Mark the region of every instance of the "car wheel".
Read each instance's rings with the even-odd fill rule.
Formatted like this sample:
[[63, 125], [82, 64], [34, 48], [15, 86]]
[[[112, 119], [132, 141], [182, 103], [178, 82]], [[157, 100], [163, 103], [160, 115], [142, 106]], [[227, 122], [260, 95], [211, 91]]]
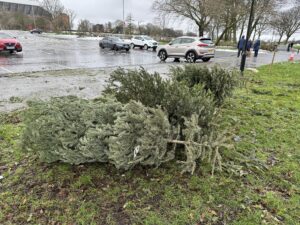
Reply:
[[147, 44], [145, 44], [143, 48], [145, 49], [143, 50], [148, 50], [148, 48], [149, 48]]
[[195, 52], [191, 51], [187, 53], [186, 58], [187, 62], [191, 63], [195, 63], [196, 59], [196, 55]]
[[161, 50], [158, 55], [161, 61], [164, 61], [168, 58], [167, 53], [165, 50]]
[[134, 43], [131, 43], [131, 48], [134, 49], [135, 47]]
[[202, 61], [205, 62], [209, 62], [211, 58], [202, 58]]

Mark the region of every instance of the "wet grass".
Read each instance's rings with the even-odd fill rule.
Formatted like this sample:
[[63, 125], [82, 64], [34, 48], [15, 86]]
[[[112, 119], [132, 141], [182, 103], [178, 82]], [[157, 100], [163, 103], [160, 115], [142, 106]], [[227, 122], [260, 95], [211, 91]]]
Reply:
[[[300, 64], [276, 64], [270, 73], [269, 65], [262, 67], [257, 74], [247, 74], [246, 88], [239, 89], [223, 110], [224, 126], [231, 128], [235, 136], [235, 151], [224, 153], [224, 161], [234, 157], [232, 173], [228, 168], [227, 172], [219, 173], [212, 177], [208, 166], [202, 165], [193, 176], [180, 174], [180, 170], [172, 163], [158, 169], [150, 168], [140, 168], [127, 172], [117, 171], [114, 167], [104, 164], [96, 164], [73, 166], [59, 163], [50, 165], [42, 163], [33, 155], [20, 152], [19, 141], [22, 130], [22, 121], [19, 113], [0, 116], [0, 175], [4, 177], [0, 182], [0, 224], [110, 224], [135, 224], [158, 225], [228, 224], [241, 225], [272, 224], [299, 224], [300, 218], [300, 90]], [[248, 160], [237, 160], [236, 153], [242, 153]]]

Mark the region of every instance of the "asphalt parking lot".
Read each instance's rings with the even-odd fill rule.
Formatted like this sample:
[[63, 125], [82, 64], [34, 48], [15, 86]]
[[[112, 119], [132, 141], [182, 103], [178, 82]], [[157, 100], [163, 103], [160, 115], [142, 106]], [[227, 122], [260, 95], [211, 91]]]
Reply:
[[[107, 80], [111, 71], [120, 66], [127, 68], [136, 68], [142, 66], [150, 72], [158, 72], [164, 77], [168, 77], [169, 70], [170, 66], [185, 65], [186, 61], [182, 59], [180, 63], [176, 63], [171, 59], [164, 63], [160, 62], [156, 52], [137, 49], [131, 50], [131, 53], [121, 52], [115, 52], [107, 50], [101, 50], [98, 45], [99, 40], [82, 39], [74, 37], [44, 34], [42, 35], [33, 35], [28, 32], [8, 32], [19, 39], [23, 46], [23, 52], [11, 55], [7, 53], [0, 53], [0, 112], [7, 112], [25, 108], [28, 100], [37, 99], [47, 99], [54, 97], [73, 95], [88, 99], [98, 97], [104, 89]], [[206, 64], [200, 60], [196, 63], [202, 66], [211, 66], [218, 64], [223, 67], [230, 68], [239, 68], [241, 58], [237, 58], [236, 52], [231, 50], [219, 50], [216, 51], [216, 57]], [[272, 59], [272, 53], [262, 51], [258, 58], [251, 57], [247, 59], [247, 67], [254, 68], [258, 66], [271, 63]], [[274, 62], [287, 61], [289, 56], [288, 52], [278, 52]], [[300, 55], [296, 55], [296, 59], [300, 60]]]
[[[99, 40], [94, 40], [75, 38], [71, 36], [64, 36], [44, 34], [40, 35], [33, 35], [28, 32], [8, 31], [22, 43], [24, 52], [11, 55], [7, 53], [0, 53], [0, 74], [7, 74], [28, 72], [57, 70], [87, 68], [110, 68], [121, 66], [152, 66], [158, 68], [167, 64], [174, 65], [171, 58], [165, 63], [161, 63], [156, 52], [137, 49], [131, 50], [130, 53], [105, 50], [100, 49], [98, 45]], [[218, 63], [225, 67], [238, 67], [241, 59], [237, 59], [236, 52], [229, 50], [217, 50], [215, 58], [207, 64], [213, 64]], [[272, 58], [271, 53], [262, 52], [258, 59], [252, 58], [248, 58], [247, 67], [256, 67], [260, 65], [270, 63]], [[282, 53], [277, 55], [276, 61], [286, 61], [289, 55]], [[200, 60], [198, 64], [207, 65]]]

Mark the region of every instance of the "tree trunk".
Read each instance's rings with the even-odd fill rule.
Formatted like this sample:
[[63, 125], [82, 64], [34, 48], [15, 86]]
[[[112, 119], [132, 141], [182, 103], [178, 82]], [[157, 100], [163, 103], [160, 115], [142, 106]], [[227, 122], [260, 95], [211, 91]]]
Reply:
[[285, 43], [286, 44], [287, 44], [289, 40], [292, 35], [286, 35], [287, 37]]
[[215, 39], [215, 32], [216, 26], [214, 25], [211, 31], [211, 37], [214, 42]]
[[254, 42], [256, 36], [257, 30], [255, 27], [253, 35], [252, 42]]
[[283, 36], [283, 34], [280, 34], [280, 39], [279, 37], [278, 46], [280, 44]]
[[226, 27], [220, 36], [219, 36], [215, 44], [217, 46], [222, 39], [223, 37], [228, 31], [229, 29], [230, 31], [231, 27], [227, 27], [227, 29]]
[[237, 40], [237, 28], [236, 23], [235, 23], [232, 30], [233, 32], [233, 40], [236, 44]]
[[198, 25], [198, 27], [199, 37], [203, 37], [204, 35], [204, 30], [202, 25]]

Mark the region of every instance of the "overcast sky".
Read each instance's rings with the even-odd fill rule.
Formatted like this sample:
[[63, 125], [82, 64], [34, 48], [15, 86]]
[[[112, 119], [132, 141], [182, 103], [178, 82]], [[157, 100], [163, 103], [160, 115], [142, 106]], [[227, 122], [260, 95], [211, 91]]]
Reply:
[[[123, 19], [123, 0], [75, 0], [77, 1], [71, 0], [60, 0], [66, 8], [74, 10], [77, 15], [77, 20], [83, 19], [87, 19], [93, 23], [104, 23], [110, 21], [114, 21], [118, 19]], [[151, 9], [154, 0], [125, 0], [125, 18], [130, 12], [133, 16], [133, 19], [137, 21], [148, 22], [154, 22], [155, 14]]]

